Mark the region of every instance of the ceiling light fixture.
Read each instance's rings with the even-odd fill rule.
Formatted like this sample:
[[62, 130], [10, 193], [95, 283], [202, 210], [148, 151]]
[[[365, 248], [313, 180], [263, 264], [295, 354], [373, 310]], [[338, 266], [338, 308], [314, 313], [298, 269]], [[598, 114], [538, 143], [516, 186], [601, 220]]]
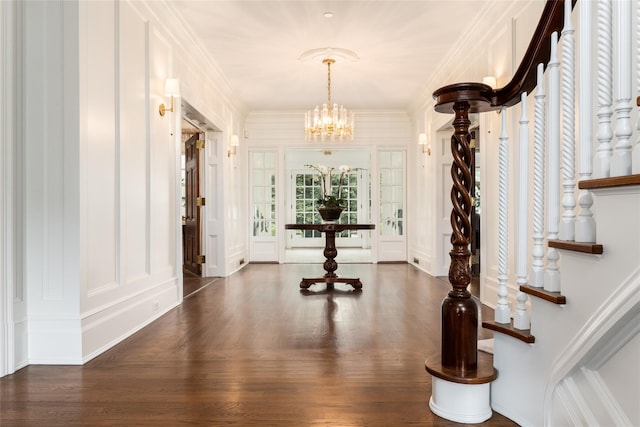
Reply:
[[328, 97], [327, 103], [322, 105], [322, 107], [316, 106], [314, 110], [307, 111], [305, 118], [305, 137], [307, 141], [317, 141], [319, 138], [322, 142], [327, 139], [334, 140], [352, 140], [354, 128], [354, 115], [347, 110], [344, 106], [331, 103], [331, 65], [337, 61], [331, 57], [325, 57], [321, 62], [327, 65], [328, 73], [328, 83], [327, 85]]

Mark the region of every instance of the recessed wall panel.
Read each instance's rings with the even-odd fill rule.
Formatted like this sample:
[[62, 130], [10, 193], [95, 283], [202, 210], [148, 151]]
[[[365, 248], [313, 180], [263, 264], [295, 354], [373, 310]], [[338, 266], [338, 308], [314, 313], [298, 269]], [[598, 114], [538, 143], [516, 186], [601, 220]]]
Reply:
[[150, 169], [149, 173], [150, 187], [150, 210], [149, 214], [150, 222], [150, 253], [151, 273], [155, 278], [164, 277], [176, 271], [176, 229], [177, 223], [176, 212], [176, 176], [178, 144], [175, 137], [171, 135], [170, 127], [175, 113], [168, 113], [163, 117], [157, 113], [157, 108], [160, 103], [166, 104], [169, 100], [164, 97], [164, 81], [168, 74], [168, 67], [171, 55], [171, 49], [166, 39], [150, 28], [149, 35], [149, 59], [150, 63], [149, 72], [150, 144]]
[[[42, 292], [43, 300], [63, 300], [65, 282], [63, 267], [65, 262], [64, 243], [65, 230], [64, 226], [64, 177], [65, 133], [64, 125], [65, 113], [64, 108], [48, 109], [40, 121], [44, 123], [43, 130], [43, 149], [44, 163], [42, 168], [43, 208], [43, 250], [46, 255], [43, 259], [43, 287]], [[47, 3], [44, 8], [44, 12], [48, 19], [43, 23], [44, 29], [42, 60], [48, 71], [43, 77], [42, 96], [45, 108], [53, 105], [51, 100], [63, 100], [63, 92], [60, 81], [65, 72], [63, 61], [59, 60], [64, 57], [64, 41], [59, 31], [64, 24], [63, 9], [57, 5]]]
[[87, 4], [87, 18], [86, 33], [88, 47], [81, 57], [87, 71], [85, 92], [86, 106], [86, 130], [84, 135], [85, 141], [87, 164], [83, 172], [86, 176], [87, 266], [87, 289], [89, 294], [117, 284], [117, 246], [119, 238], [118, 216], [119, 212], [118, 163], [119, 158], [116, 116], [115, 29], [116, 25], [115, 6], [114, 2], [92, 2]]
[[121, 199], [122, 233], [121, 259], [123, 263], [124, 282], [129, 283], [142, 278], [148, 275], [148, 171], [149, 163], [148, 159], [147, 106], [147, 23], [131, 7], [128, 3], [120, 3], [119, 50], [119, 89], [120, 97], [119, 112], [120, 134], [120, 186], [122, 193]]

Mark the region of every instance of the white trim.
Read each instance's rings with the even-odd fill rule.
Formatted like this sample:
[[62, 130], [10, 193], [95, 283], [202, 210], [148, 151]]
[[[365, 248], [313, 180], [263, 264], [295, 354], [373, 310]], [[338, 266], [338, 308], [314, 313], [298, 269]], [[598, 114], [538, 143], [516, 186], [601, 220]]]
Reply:
[[558, 387], [558, 395], [560, 400], [563, 404], [567, 415], [572, 422], [572, 424], [577, 426], [584, 425], [598, 425], [596, 418], [590, 408], [584, 397], [580, 391], [580, 389], [572, 378], [566, 378]]
[[[581, 370], [598, 399], [598, 401], [604, 408], [613, 421], [612, 425], [621, 426], [631, 426], [632, 424], [631, 420], [627, 417], [617, 400], [600, 375], [599, 372], [589, 369], [583, 367]], [[598, 420], [594, 420], [597, 422], [590, 425], [596, 425]]]
[[[561, 354], [552, 364], [553, 368], [546, 380], [543, 405], [545, 425], [551, 425], [553, 417], [553, 397], [559, 385], [566, 377], [570, 376], [575, 368], [588, 362], [600, 364], [607, 360], [631, 338], [640, 331], [640, 322], [634, 321], [635, 318], [640, 318], [640, 266], [629, 275], [627, 279], [620, 285], [585, 324]], [[604, 340], [604, 336], [611, 339]]]
[[13, 148], [15, 116], [14, 111], [15, 96], [12, 88], [16, 87], [14, 74], [16, 43], [14, 32], [18, 4], [13, 1], [2, 1], [0, 5], [0, 19], [2, 31], [0, 31], [0, 125], [1, 132], [0, 137], [0, 187], [0, 308], [0, 377], [7, 375], [15, 371], [15, 343], [13, 305], [14, 297], [13, 293], [14, 273], [14, 231], [16, 225], [13, 220], [14, 194], [14, 153]]

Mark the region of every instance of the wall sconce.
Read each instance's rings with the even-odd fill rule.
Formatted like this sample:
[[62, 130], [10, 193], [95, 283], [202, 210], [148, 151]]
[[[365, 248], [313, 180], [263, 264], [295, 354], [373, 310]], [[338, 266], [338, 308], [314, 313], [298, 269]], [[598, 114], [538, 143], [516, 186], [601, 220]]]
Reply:
[[179, 79], [170, 78], [172, 79], [166, 79], [165, 84], [165, 96], [170, 97], [170, 108], [165, 107], [164, 103], [159, 104], [159, 112], [160, 116], [164, 116], [167, 111], [174, 112], [174, 97], [180, 97], [179, 83]]
[[428, 145], [427, 141], [427, 137], [425, 133], [420, 133], [419, 136], [418, 140], [418, 144], [421, 146], [422, 150], [423, 153], [427, 153], [427, 155], [431, 155], [431, 149]]
[[489, 86], [493, 89], [495, 89], [497, 85], [497, 80], [495, 76], [486, 76], [482, 78], [482, 83]]
[[236, 155], [237, 153], [237, 148], [239, 145], [239, 139], [238, 135], [234, 134], [231, 137], [228, 152], [228, 158], [232, 155]]
[[[482, 83], [489, 86], [493, 89], [495, 90], [497, 86], [497, 80], [495, 76], [486, 76], [482, 78]], [[499, 114], [501, 113], [501, 108], [496, 111], [498, 115]]]

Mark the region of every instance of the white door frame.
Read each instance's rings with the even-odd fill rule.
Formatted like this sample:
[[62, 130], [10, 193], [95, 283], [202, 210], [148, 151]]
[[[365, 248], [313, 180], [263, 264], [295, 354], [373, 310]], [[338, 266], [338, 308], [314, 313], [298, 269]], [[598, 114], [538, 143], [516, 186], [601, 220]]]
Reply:
[[15, 139], [16, 112], [20, 109], [15, 108], [20, 101], [16, 95], [17, 80], [21, 77], [14, 71], [16, 67], [16, 53], [21, 47], [15, 39], [15, 28], [17, 20], [18, 10], [21, 6], [18, 2], [9, 0], [0, 2], [0, 67], [2, 78], [0, 82], [0, 157], [1, 161], [0, 166], [0, 325], [0, 377], [13, 373], [15, 369], [14, 298], [14, 242], [15, 228], [18, 224], [14, 223], [15, 191], [14, 169], [15, 161], [14, 143]]
[[[221, 155], [223, 151], [222, 142], [222, 133], [209, 118], [205, 117], [185, 100], [181, 103], [183, 108], [179, 117], [180, 123], [184, 119], [194, 125], [204, 136], [205, 142], [205, 149], [201, 150], [199, 171], [200, 175], [200, 193], [210, 202], [201, 208], [201, 249], [206, 258], [206, 262], [202, 266], [202, 277], [217, 276], [225, 276], [225, 264], [223, 203], [214, 203], [214, 200], [221, 200], [221, 187], [215, 184], [222, 182], [223, 173]], [[181, 195], [180, 183], [181, 169], [180, 152], [179, 154], [177, 175], [178, 197], [177, 221], [181, 225], [181, 215], [180, 211]], [[179, 245], [179, 266], [183, 266], [182, 243]], [[180, 144], [181, 135], [177, 135], [177, 143]], [[180, 237], [178, 241], [182, 242], [180, 227]]]

